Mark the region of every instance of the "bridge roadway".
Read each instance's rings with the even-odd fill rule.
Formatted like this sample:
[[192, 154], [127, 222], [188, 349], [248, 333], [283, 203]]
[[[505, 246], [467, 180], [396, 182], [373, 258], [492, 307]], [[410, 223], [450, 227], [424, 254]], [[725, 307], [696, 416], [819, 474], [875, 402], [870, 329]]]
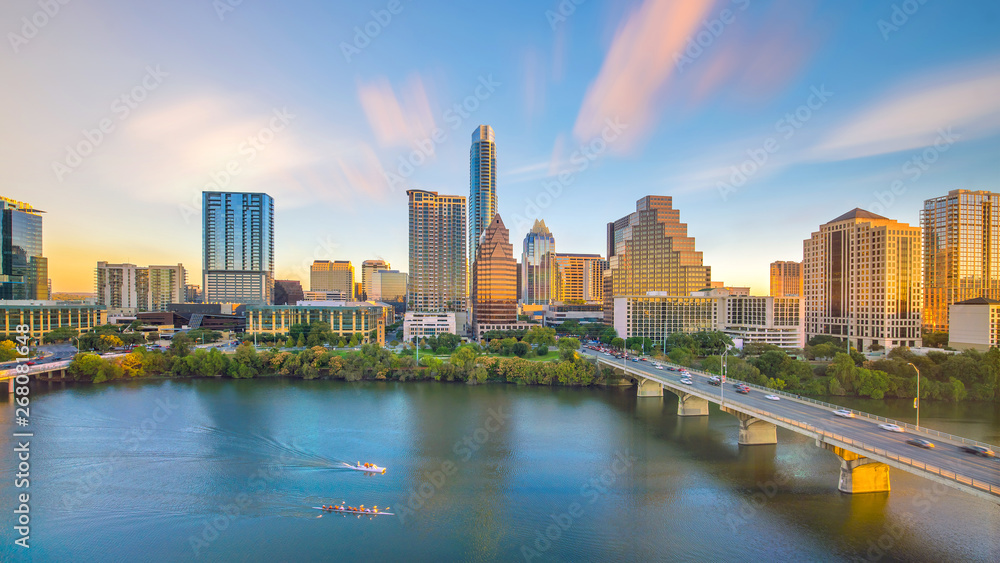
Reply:
[[[757, 433], [757, 438], [764, 437], [762, 441], [744, 441], [742, 428], [749, 422], [751, 427], [758, 420], [815, 438], [816, 445], [835, 452], [842, 460], [840, 490], [847, 492], [889, 491], [888, 466], [907, 471], [1000, 504], [1000, 457], [986, 458], [961, 451], [960, 445], [983, 445], [997, 452], [996, 446], [942, 433], [923, 427], [917, 430], [913, 425], [855, 411], [855, 418], [844, 418], [833, 415], [832, 411], [842, 407], [800, 398], [794, 395], [751, 385], [752, 391], [746, 395], [736, 393], [731, 377], [723, 386], [713, 386], [708, 383], [709, 374], [688, 368], [694, 385], [682, 384], [680, 373], [656, 369], [652, 362], [623, 361], [585, 348], [584, 353], [595, 358], [599, 363], [625, 373], [630, 377], [655, 382], [684, 399], [692, 396], [718, 404], [725, 410], [741, 419], [741, 444], [775, 443], [774, 435], [768, 440], [766, 431]], [[878, 476], [854, 474], [856, 481], [852, 491], [851, 475], [859, 469], [879, 471], [878, 464], [883, 464], [884, 485], [880, 485]], [[936, 448], [927, 450], [905, 443], [915, 436], [935, 442]], [[889, 422], [905, 428], [905, 433], [892, 432], [879, 428], [878, 424]], [[764, 399], [767, 394], [779, 395], [779, 401]], [[694, 409], [693, 414], [709, 414], [706, 406], [701, 411]], [[875, 478], [875, 483], [860, 484]]]

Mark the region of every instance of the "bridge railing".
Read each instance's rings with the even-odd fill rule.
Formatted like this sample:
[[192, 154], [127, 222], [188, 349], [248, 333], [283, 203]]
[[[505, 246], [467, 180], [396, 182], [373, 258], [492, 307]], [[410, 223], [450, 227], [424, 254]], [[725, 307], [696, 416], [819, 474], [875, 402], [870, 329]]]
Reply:
[[[925, 426], [918, 427], [913, 424], [896, 420], [830, 403], [825, 402], [784, 391], [770, 388], [728, 377], [727, 382], [738, 382], [763, 392], [782, 396], [792, 399], [813, 404], [834, 410], [847, 410], [857, 416], [872, 420], [896, 425], [915, 432], [940, 438], [965, 445], [974, 445], [989, 448], [995, 452], [1000, 451], [999, 446], [931, 429]], [[667, 362], [659, 362], [664, 364], [676, 367], [705, 377], [716, 376], [715, 374]]]

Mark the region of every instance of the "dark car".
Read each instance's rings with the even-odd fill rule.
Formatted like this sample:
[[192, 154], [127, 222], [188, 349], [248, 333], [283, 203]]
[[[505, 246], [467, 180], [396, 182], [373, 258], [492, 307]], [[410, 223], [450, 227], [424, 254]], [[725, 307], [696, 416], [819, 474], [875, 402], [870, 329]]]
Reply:
[[750, 390], [749, 388], [745, 387], [741, 387], [737, 388], [736, 392], [742, 394], [749, 394]]
[[995, 452], [988, 448], [983, 446], [971, 445], [973, 446], [960, 446], [960, 449], [965, 452], [969, 453], [983, 457], [995, 457]]
[[934, 443], [924, 439], [918, 438], [911, 438], [906, 441], [906, 443], [925, 449], [932, 449], [936, 446]]

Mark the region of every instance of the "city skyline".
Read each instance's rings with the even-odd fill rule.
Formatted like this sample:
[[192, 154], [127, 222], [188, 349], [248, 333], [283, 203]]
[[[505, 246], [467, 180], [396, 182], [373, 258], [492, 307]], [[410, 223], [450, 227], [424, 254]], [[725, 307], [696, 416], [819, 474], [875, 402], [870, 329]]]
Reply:
[[[1000, 48], [989, 24], [998, 9], [992, 3], [923, 4], [902, 23], [889, 6], [828, 2], [805, 6], [776, 2], [634, 2], [578, 5], [572, 14], [559, 15], [557, 5], [472, 6], [463, 16], [496, 24], [469, 31], [441, 10], [406, 4], [373, 37], [356, 37], [385, 4], [373, 2], [332, 9], [315, 2], [302, 2], [292, 17], [277, 8], [246, 3], [221, 14], [207, 6], [123, 6], [111, 1], [66, 8], [34, 37], [7, 50], [11, 86], [0, 109], [12, 126], [1, 147], [11, 163], [0, 172], [9, 196], [46, 210], [46, 250], [55, 292], [90, 292], [90, 272], [97, 261], [191, 264], [191, 279], [199, 279], [198, 217], [202, 189], [269, 192], [277, 202], [276, 278], [305, 280], [313, 259], [406, 261], [406, 189], [463, 195], [468, 190], [468, 134], [480, 124], [491, 124], [504, 142], [496, 179], [502, 213], [517, 241], [538, 217], [578, 252], [602, 253], [604, 235], [592, 227], [629, 212], [633, 201], [647, 194], [671, 195], [718, 279], [766, 293], [769, 262], [798, 259], [801, 243], [831, 208], [859, 208], [917, 225], [923, 200], [957, 189], [996, 191], [1000, 122]], [[37, 5], [6, 4], [0, 11], [0, 24], [17, 34]], [[794, 211], [766, 230], [749, 228], [746, 217], [772, 215], [777, 207]], [[354, 240], [374, 205], [385, 224], [377, 236]], [[196, 40], [165, 50], [155, 46], [184, 28]], [[74, 90], [77, 102], [67, 106], [37, 93], [47, 86], [52, 93]], [[84, 42], [96, 24], [130, 31]], [[648, 21], [676, 21], [663, 41]], [[767, 256], [749, 253], [732, 242], [737, 233], [742, 244], [771, 249]], [[409, 170], [401, 161], [422, 147], [429, 151]], [[604, 151], [579, 150], [607, 133]], [[71, 48], [81, 52], [80, 62], [66, 61], [58, 55]], [[641, 70], [622, 63], [654, 53]], [[333, 210], [344, 211], [344, 220], [331, 225], [325, 218]], [[298, 51], [313, 40], [322, 55]], [[90, 156], [70, 155], [94, 142]], [[93, 214], [111, 215], [116, 221], [92, 221]], [[762, 45], [750, 53], [740, 47], [747, 41]], [[326, 91], [346, 93], [332, 103]], [[171, 232], [171, 245], [162, 244], [161, 233]], [[266, 37], [273, 49], [253, 43]]]

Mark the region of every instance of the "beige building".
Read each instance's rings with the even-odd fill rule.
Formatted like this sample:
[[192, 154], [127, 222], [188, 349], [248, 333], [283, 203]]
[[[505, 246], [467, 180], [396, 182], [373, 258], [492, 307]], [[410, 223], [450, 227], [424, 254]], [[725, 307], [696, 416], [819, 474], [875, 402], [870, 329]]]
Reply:
[[556, 261], [557, 270], [556, 277], [556, 293], [555, 300], [563, 302], [571, 301], [580, 302], [603, 301], [603, 273], [607, 268], [607, 262], [598, 254], [556, 253]]
[[170, 303], [186, 303], [186, 272], [182, 264], [171, 266], [156, 266], [140, 267], [130, 263], [114, 264], [98, 262], [95, 274], [97, 304], [106, 307], [110, 315], [134, 315], [139, 312], [153, 312], [164, 311]]
[[776, 297], [801, 297], [803, 290], [802, 264], [800, 262], [786, 261], [778, 261], [770, 263], [770, 295]]
[[1000, 300], [979, 297], [950, 305], [949, 310], [950, 325], [949, 340], [949, 346], [959, 350], [973, 349], [987, 352], [992, 347], [1000, 347]]
[[283, 334], [288, 332], [292, 325], [320, 322], [329, 324], [331, 333], [348, 338], [354, 334], [361, 333], [364, 338], [363, 342], [376, 342], [381, 345], [385, 345], [385, 308], [379, 304], [348, 302], [300, 302], [295, 305], [246, 305], [247, 333]]
[[933, 331], [949, 331], [949, 307], [953, 304], [979, 297], [1000, 300], [1000, 193], [984, 191], [952, 190], [945, 196], [926, 200], [920, 217], [923, 229], [924, 295], [923, 323], [926, 328]]
[[310, 277], [310, 291], [314, 292], [331, 291], [343, 291], [349, 301], [355, 298], [355, 283], [354, 268], [350, 261], [344, 260], [331, 261], [327, 260], [315, 260], [311, 266]]
[[468, 275], [466, 245], [466, 198], [461, 196], [440, 195], [436, 192], [420, 190], [408, 190], [409, 206], [409, 286], [407, 304], [408, 310], [426, 312], [466, 312], [468, 308]]
[[823, 225], [804, 242], [803, 272], [805, 305], [805, 331], [807, 340], [819, 335], [827, 335], [848, 340], [853, 348], [868, 350], [874, 343], [888, 349], [900, 346], [921, 346], [922, 289], [921, 284], [921, 229], [856, 208]]
[[28, 337], [38, 338], [55, 329], [63, 327], [75, 329], [82, 333], [101, 325], [107, 324], [108, 315], [105, 306], [67, 304], [57, 301], [31, 300], [0, 300], [0, 332], [9, 335], [17, 334], [17, 326], [28, 326]]
[[363, 297], [367, 299], [375, 299], [373, 289], [378, 272], [391, 269], [389, 262], [380, 259], [365, 260], [362, 264], [362, 288], [363, 296], [359, 294], [358, 298]]

